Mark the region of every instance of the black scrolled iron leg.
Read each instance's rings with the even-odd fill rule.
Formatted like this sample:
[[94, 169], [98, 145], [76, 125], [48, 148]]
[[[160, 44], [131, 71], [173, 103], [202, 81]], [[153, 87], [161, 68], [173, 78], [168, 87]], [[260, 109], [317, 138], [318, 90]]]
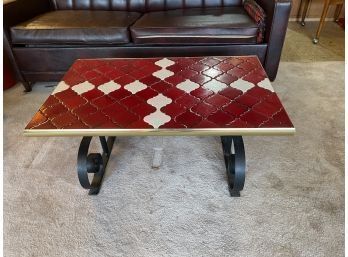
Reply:
[[[229, 189], [231, 196], [240, 196], [240, 191], [243, 190], [245, 179], [245, 175], [246, 165], [244, 145], [243, 140], [241, 136], [222, 136], [221, 139], [223, 150], [226, 169], [227, 173]], [[234, 149], [234, 151], [231, 150]]]
[[[103, 150], [103, 154], [97, 153], [88, 153], [89, 148], [92, 137], [83, 137], [79, 148], [77, 162], [77, 166], [78, 178], [82, 187], [89, 190], [89, 195], [98, 194], [101, 187], [102, 181], [105, 171], [112, 149], [116, 137], [108, 137], [108, 140], [104, 137], [99, 137]], [[88, 173], [92, 173], [94, 174], [91, 184], [88, 177]]]

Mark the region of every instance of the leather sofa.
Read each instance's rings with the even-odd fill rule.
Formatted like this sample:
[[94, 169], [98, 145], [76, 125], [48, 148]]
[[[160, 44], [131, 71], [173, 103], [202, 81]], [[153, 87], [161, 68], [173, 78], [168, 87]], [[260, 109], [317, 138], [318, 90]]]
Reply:
[[254, 0], [261, 7], [266, 15], [263, 39], [260, 43], [257, 36], [258, 27], [255, 21], [243, 8], [243, 0], [16, 0], [4, 4], [4, 47], [16, 72], [17, 79], [22, 82], [27, 92], [31, 90], [31, 83], [39, 81], [58, 81], [77, 58], [146, 57], [167, 56], [250, 55], [257, 55], [271, 80], [275, 79], [277, 72], [291, 7], [291, 0]]

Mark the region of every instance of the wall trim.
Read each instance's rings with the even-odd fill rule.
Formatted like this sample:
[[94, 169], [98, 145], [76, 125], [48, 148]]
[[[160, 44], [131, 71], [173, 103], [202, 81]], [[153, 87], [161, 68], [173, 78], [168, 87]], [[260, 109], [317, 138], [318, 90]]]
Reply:
[[[320, 18], [307, 18], [306, 17], [305, 22], [319, 22], [320, 20]], [[297, 17], [293, 17], [288, 20], [292, 22], [295, 21], [300, 21], [300, 19], [295, 18]], [[334, 21], [334, 18], [326, 18], [325, 21]]]

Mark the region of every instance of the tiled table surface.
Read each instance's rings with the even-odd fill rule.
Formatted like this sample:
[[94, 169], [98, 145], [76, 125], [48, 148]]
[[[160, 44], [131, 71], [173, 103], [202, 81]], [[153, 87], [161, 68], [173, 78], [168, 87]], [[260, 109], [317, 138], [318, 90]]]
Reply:
[[77, 135], [82, 136], [101, 135], [204, 135], [293, 134], [295, 130], [282, 104], [273, 89], [270, 82], [257, 57], [253, 56], [245, 57], [195, 57], [124, 59], [101, 59], [77, 60], [29, 123], [25, 129], [25, 134], [35, 136], [66, 136]]

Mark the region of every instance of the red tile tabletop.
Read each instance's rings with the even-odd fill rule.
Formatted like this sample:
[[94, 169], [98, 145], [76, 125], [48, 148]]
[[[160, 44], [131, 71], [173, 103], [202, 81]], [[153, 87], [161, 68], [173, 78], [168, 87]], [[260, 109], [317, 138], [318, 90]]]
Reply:
[[162, 135], [246, 135], [250, 134], [269, 135], [289, 135], [294, 133], [295, 129], [258, 59], [256, 56], [229, 57], [191, 57], [95, 59], [77, 60], [72, 66], [26, 127], [23, 134], [34, 136], [75, 136]]

